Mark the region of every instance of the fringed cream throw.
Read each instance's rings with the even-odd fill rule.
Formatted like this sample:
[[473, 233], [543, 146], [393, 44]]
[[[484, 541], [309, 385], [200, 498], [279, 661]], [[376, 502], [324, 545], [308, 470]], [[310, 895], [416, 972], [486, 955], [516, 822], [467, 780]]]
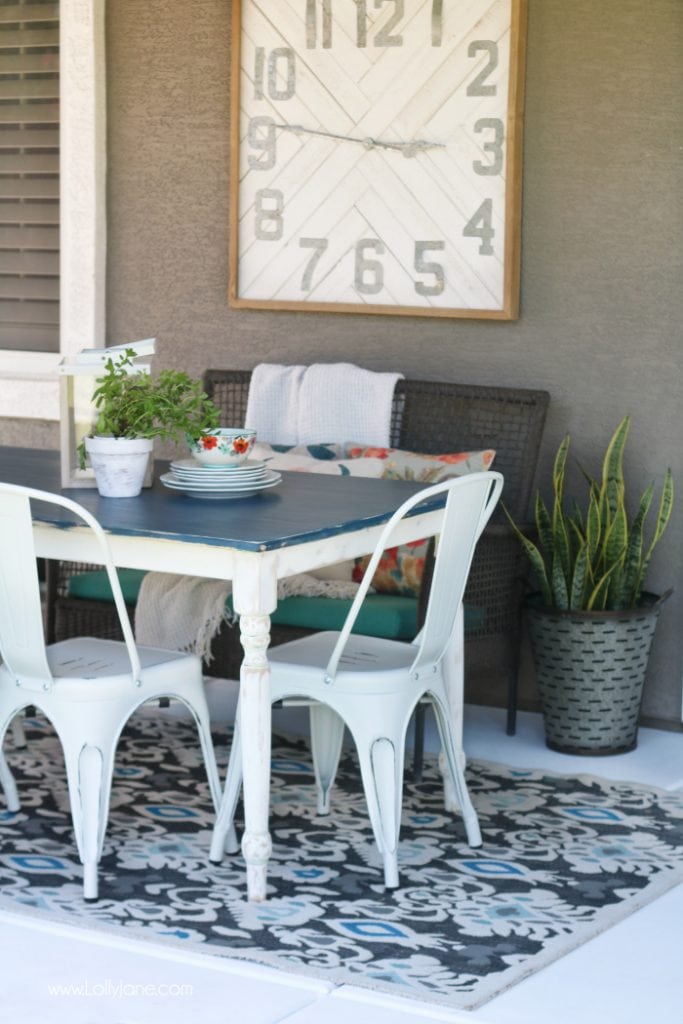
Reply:
[[[234, 624], [238, 617], [225, 604], [231, 592], [231, 582], [212, 580], [198, 577], [151, 572], [144, 577], [136, 605], [135, 626], [136, 639], [139, 644], [195, 653], [209, 664], [211, 659], [211, 641], [224, 621]], [[318, 596], [336, 598], [354, 598], [358, 587], [358, 583], [334, 580], [321, 580], [307, 574], [299, 574], [278, 581], [278, 601], [293, 596]]]

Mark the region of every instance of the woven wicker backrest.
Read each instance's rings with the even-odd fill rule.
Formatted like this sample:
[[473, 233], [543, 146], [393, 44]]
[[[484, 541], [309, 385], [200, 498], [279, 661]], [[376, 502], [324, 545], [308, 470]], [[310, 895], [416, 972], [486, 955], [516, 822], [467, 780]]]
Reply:
[[[549, 397], [548, 392], [537, 390], [479, 386], [457, 383], [403, 379], [398, 382], [394, 394], [391, 428], [391, 442], [394, 447], [426, 454], [436, 454], [492, 448], [497, 452], [494, 468], [503, 474], [505, 481], [503, 500], [513, 516], [520, 521], [526, 519]], [[209, 369], [204, 376], [205, 389], [221, 411], [222, 421], [227, 425], [244, 425], [251, 371]], [[494, 517], [501, 519], [502, 511], [498, 510]]]

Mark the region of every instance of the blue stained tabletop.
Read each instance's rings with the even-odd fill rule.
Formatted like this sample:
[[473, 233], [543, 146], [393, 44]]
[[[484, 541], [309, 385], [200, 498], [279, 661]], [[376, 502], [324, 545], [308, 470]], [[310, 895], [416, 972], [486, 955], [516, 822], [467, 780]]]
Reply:
[[[93, 488], [60, 488], [60, 452], [0, 446], [0, 480], [62, 494], [87, 508], [109, 533], [161, 538], [214, 545], [225, 545], [251, 551], [272, 550], [386, 522], [402, 502], [426, 485], [413, 483], [308, 473], [283, 473], [281, 484], [249, 498], [220, 501], [194, 499], [169, 491], [159, 481], [160, 474], [167, 471], [168, 463], [155, 462], [154, 485], [133, 498], [104, 498]], [[77, 519], [66, 510], [35, 503], [34, 519], [66, 527], [76, 524]], [[443, 495], [422, 504], [412, 514], [438, 508], [444, 505]]]

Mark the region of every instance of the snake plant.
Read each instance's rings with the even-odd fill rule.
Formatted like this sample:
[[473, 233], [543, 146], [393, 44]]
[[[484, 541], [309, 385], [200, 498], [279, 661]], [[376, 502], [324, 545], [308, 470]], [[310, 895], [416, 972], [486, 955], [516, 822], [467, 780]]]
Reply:
[[567, 509], [564, 496], [565, 470], [570, 444], [570, 435], [565, 436], [558, 449], [553, 466], [553, 507], [548, 507], [538, 492], [535, 500], [536, 544], [524, 535], [507, 515], [529, 559], [546, 606], [564, 610], [622, 610], [637, 607], [641, 598], [644, 580], [653, 549], [664, 533], [672, 511], [674, 490], [671, 469], [666, 469], [656, 520], [648, 541], [645, 535], [645, 526], [654, 496], [654, 484], [650, 484], [643, 494], [634, 516], [630, 520], [627, 513], [623, 465], [623, 453], [630, 426], [630, 417], [626, 416], [618, 426], [607, 448], [600, 481], [584, 472], [588, 487], [587, 507], [583, 510], [575, 499]]

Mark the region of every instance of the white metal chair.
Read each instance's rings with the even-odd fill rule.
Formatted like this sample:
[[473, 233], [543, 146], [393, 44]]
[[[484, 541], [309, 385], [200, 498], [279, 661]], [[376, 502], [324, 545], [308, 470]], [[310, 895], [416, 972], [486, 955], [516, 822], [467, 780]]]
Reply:
[[[459, 655], [463, 646], [462, 599], [476, 543], [497, 502], [504, 478], [498, 473], [476, 473], [426, 488], [403, 504], [384, 528], [341, 632], [321, 632], [280, 645], [269, 651], [272, 701], [300, 698], [311, 701], [311, 740], [318, 792], [318, 812], [327, 814], [330, 788], [335, 777], [346, 723], [357, 747], [367, 806], [376, 842], [383, 859], [386, 888], [398, 887], [397, 849], [400, 823], [406, 730], [415, 706], [427, 694], [433, 702], [446, 762], [471, 847], [482, 845], [478, 821], [466, 787], [459, 731], [454, 728], [444, 678], [444, 656], [459, 636]], [[382, 552], [394, 544], [403, 519], [420, 501], [445, 492], [446, 506], [424, 628], [412, 644], [350, 633]], [[238, 713], [226, 784], [213, 835], [210, 860], [219, 862], [225, 849], [235, 851], [233, 818], [241, 784], [241, 745]]]
[[[220, 785], [211, 738], [209, 716], [203, 688], [201, 660], [194, 655], [136, 645], [109, 546], [101, 526], [85, 508], [66, 498], [40, 490], [0, 483], [0, 654], [0, 750], [7, 728], [17, 712], [32, 704], [49, 718], [62, 744], [76, 841], [83, 868], [85, 900], [98, 898], [97, 865], [101, 855], [108, 814], [115, 751], [120, 733], [130, 715], [144, 702], [162, 697], [177, 698], [188, 707], [197, 724], [213, 803], [217, 809], [220, 799]], [[58, 505], [76, 514], [95, 533], [114, 597], [124, 637], [124, 642], [90, 638], [74, 638], [45, 647], [30, 505], [31, 499]], [[15, 784], [0, 753], [0, 779], [11, 811], [19, 808]]]

